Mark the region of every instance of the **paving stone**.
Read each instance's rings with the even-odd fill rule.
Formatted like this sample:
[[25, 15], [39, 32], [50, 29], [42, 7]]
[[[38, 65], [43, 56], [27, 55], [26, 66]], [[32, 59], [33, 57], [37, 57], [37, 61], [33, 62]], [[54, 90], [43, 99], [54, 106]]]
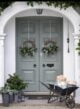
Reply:
[[[26, 99], [25, 102], [15, 103], [12, 104], [8, 107], [6, 107], [0, 106], [0, 109], [68, 109], [65, 104], [66, 103], [61, 103], [57, 102], [47, 103], [47, 100], [40, 100], [42, 99], [38, 100], [30, 100]], [[80, 109], [80, 105], [75, 105], [77, 106], [73, 109]]]

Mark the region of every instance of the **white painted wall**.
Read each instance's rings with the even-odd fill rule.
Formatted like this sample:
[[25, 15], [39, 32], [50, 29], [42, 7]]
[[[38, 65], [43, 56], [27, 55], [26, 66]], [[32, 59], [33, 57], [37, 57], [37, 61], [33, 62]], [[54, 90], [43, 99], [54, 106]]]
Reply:
[[7, 24], [5, 28], [6, 37], [5, 39], [5, 43], [4, 47], [5, 45], [4, 50], [4, 56], [5, 54], [4, 59], [4, 66], [5, 78], [4, 76], [5, 80], [8, 76], [8, 74], [12, 74], [15, 73], [16, 64], [15, 66], [16, 63], [15, 60], [16, 62], [15, 56], [16, 52], [15, 54], [15, 18], [12, 18]]
[[70, 7], [65, 10], [66, 9], [61, 9], [57, 7], [56, 8], [53, 6], [48, 6], [44, 3], [40, 5], [34, 3], [34, 6], [33, 7], [26, 4], [26, 2], [16, 2], [14, 3], [10, 6], [4, 10], [5, 11], [1, 13], [0, 20], [0, 26], [1, 24], [0, 29], [0, 33], [3, 33], [4, 32], [4, 28], [9, 19], [10, 19], [14, 16], [18, 14], [20, 12], [27, 11], [28, 10], [32, 10], [37, 8], [41, 8], [54, 11], [59, 13], [63, 15], [64, 16], [69, 19], [74, 27], [74, 32], [76, 33], [80, 33], [79, 31], [80, 27], [79, 28], [80, 21], [80, 17], [76, 11], [71, 7]]
[[3, 87], [4, 85], [4, 75], [3, 77], [4, 73], [4, 37], [2, 36], [0, 36], [0, 62], [1, 60], [0, 67], [0, 87]]
[[[73, 32], [73, 28], [69, 21], [65, 18], [64, 17], [63, 31], [63, 71], [64, 75], [69, 79], [67, 80], [75, 80], [75, 68], [74, 57], [75, 59], [74, 54], [75, 53], [74, 46], [74, 38], [72, 34]], [[66, 52], [68, 51], [68, 46], [67, 39], [69, 33], [70, 42], [69, 46], [70, 50], [70, 53]]]
[[[11, 19], [7, 24], [5, 28], [5, 32], [7, 35], [5, 41], [5, 80], [8, 76], [8, 74], [14, 74], [12, 73], [16, 72], [16, 57], [15, 50], [16, 52], [15, 48], [16, 50], [15, 43], [15, 18], [18, 17], [33, 16], [37, 16], [36, 11], [34, 10], [28, 10], [30, 11], [25, 11], [18, 14]], [[64, 75], [66, 75], [70, 80], [74, 80], [74, 72], [75, 74], [74, 69], [74, 42], [73, 38], [74, 39], [72, 35], [73, 31], [73, 28], [70, 22], [69, 23], [70, 28], [69, 26], [70, 31], [69, 29], [70, 45], [70, 53], [67, 53], [67, 45], [68, 29], [68, 21], [64, 16], [63, 18], [63, 23], [64, 21], [63, 26], [63, 71]], [[39, 16], [53, 16], [62, 17], [62, 15], [58, 14], [60, 13], [49, 11], [51, 10], [44, 10], [42, 15]]]

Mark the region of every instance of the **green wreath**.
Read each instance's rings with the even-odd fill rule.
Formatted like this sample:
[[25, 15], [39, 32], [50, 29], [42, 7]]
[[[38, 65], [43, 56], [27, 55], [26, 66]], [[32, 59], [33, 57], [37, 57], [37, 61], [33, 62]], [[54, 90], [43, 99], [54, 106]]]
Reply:
[[21, 56], [25, 57], [26, 56], [34, 56], [34, 54], [37, 50], [37, 47], [36, 49], [34, 41], [28, 40], [29, 41], [24, 41], [21, 47], [20, 48], [20, 52]]
[[51, 55], [55, 55], [53, 54], [57, 53], [58, 49], [58, 46], [57, 46], [55, 41], [52, 41], [48, 40], [50, 41], [45, 41], [44, 44], [44, 48], [43, 46], [42, 51], [44, 54]]

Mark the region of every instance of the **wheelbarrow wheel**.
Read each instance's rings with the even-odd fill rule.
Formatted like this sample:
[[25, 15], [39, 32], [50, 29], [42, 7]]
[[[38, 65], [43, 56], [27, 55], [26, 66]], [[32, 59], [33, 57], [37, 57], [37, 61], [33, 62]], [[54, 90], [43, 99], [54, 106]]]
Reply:
[[65, 102], [66, 102], [66, 106], [69, 108], [71, 108], [71, 109], [75, 107], [75, 103], [74, 99], [70, 98], [67, 98]]

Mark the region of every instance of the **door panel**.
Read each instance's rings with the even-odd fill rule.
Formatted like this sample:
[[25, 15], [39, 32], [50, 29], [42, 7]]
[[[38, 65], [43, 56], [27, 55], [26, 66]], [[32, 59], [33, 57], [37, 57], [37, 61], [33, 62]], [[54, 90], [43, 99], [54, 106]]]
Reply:
[[[46, 20], [41, 21], [40, 25], [41, 26], [39, 27], [43, 29], [40, 29], [40, 33], [41, 34], [40, 39], [40, 52], [41, 50], [40, 54], [41, 52], [40, 60], [40, 80], [44, 82], [45, 84], [48, 83], [55, 82], [56, 80], [57, 75], [62, 74], [61, 66], [62, 62], [61, 54], [62, 50], [62, 44], [61, 46], [62, 40], [62, 34], [61, 36], [62, 32], [62, 23], [61, 19], [57, 18], [56, 19], [52, 19]], [[57, 53], [53, 55], [50, 55], [48, 56], [43, 53], [42, 52], [43, 51], [41, 51], [45, 41], [50, 41], [48, 40], [52, 41], [50, 40], [56, 41], [59, 48]], [[40, 84], [40, 91], [47, 91], [45, 87], [42, 86], [42, 84]]]
[[[27, 90], [28, 91], [39, 91], [39, 86], [38, 88], [39, 84], [39, 81], [38, 83], [39, 79], [39, 74], [38, 70], [39, 72], [38, 65], [39, 67], [38, 60], [39, 60], [38, 57], [38, 52], [36, 53], [35, 54], [33, 57], [29, 56], [23, 57], [20, 55], [19, 47], [23, 44], [24, 41], [30, 40], [34, 41], [34, 42], [37, 46], [38, 49], [38, 41], [37, 43], [38, 38], [38, 36], [37, 38], [39, 32], [37, 31], [39, 30], [37, 26], [37, 25], [36, 21], [35, 23], [32, 21], [24, 19], [19, 19], [19, 21], [18, 19], [16, 23], [17, 31], [17, 56], [16, 61], [17, 59], [17, 66], [16, 64], [17, 68], [16, 69], [18, 74], [19, 74], [22, 79], [29, 83]], [[35, 65], [37, 66], [34, 66]]]
[[[45, 83], [55, 82], [54, 81], [56, 80], [56, 76], [60, 74], [62, 74], [62, 35], [63, 37], [62, 32], [62, 18], [55, 18], [55, 17], [53, 18], [34, 18], [17, 18], [16, 21], [16, 44], [17, 48], [16, 55], [16, 70], [18, 75], [24, 80], [29, 83], [28, 88], [25, 89], [28, 91], [49, 91], [39, 82], [41, 81]], [[25, 40], [33, 40], [36, 45], [37, 51], [34, 55], [33, 57], [29, 56], [23, 57], [20, 55], [20, 53], [19, 49], [21, 45], [22, 45]], [[58, 51], [58, 53], [51, 56], [46, 56], [42, 51], [42, 47], [44, 46], [44, 42], [47, 40], [52, 40], [56, 41], [59, 48]]]

